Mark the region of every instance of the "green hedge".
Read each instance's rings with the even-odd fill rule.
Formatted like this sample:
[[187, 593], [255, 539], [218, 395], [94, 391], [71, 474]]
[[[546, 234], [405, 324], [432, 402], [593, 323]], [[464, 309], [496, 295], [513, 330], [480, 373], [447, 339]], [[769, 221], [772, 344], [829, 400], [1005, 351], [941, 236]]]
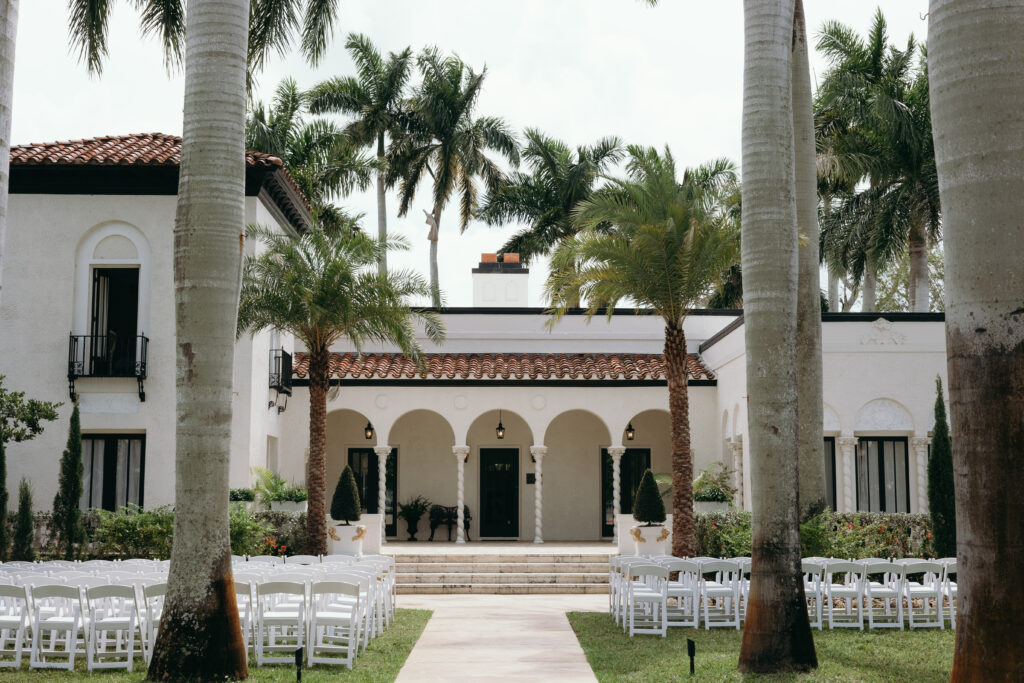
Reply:
[[[837, 513], [825, 512], [802, 528], [803, 555], [858, 559], [872, 557], [896, 559], [906, 557], [934, 558], [930, 515], [924, 514], [884, 513]], [[749, 556], [751, 551], [751, 513], [743, 511], [696, 513], [696, 538], [697, 554], [701, 556], [720, 557]]]

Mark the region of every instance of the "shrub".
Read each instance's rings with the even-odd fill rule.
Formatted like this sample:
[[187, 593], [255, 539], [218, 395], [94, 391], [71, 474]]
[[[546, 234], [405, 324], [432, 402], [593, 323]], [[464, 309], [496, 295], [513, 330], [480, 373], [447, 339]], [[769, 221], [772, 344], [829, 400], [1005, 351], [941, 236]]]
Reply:
[[257, 466], [252, 469], [256, 475], [256, 483], [254, 487], [254, 493], [263, 503], [268, 504], [272, 502], [301, 502], [307, 500], [307, 493], [304, 487], [293, 486], [278, 474], [264, 467]]
[[103, 510], [96, 510], [100, 520], [94, 536], [98, 554], [105, 557], [144, 558], [168, 559], [171, 552], [174, 526], [173, 511], [168, 505], [147, 510], [133, 504], [129, 504], [114, 512]]
[[731, 485], [731, 479], [734, 472], [719, 461], [703, 470], [693, 482], [694, 501], [703, 502], [722, 502], [731, 503], [736, 490]]
[[642, 477], [638, 487], [634, 503], [633, 518], [647, 526], [663, 523], [666, 519], [665, 506], [651, 470], [647, 469]]
[[229, 501], [234, 502], [253, 502], [255, 499], [255, 491], [250, 488], [234, 488], [229, 490]]
[[358, 521], [361, 516], [360, 512], [361, 508], [359, 493], [351, 467], [346, 465], [337, 483], [331, 503], [330, 514], [335, 521], [343, 521], [347, 525], [354, 521]]
[[14, 539], [11, 559], [21, 561], [34, 561], [36, 557], [34, 546], [34, 529], [32, 507], [32, 495], [30, 485], [26, 479], [22, 477], [19, 487], [19, 497], [18, 508], [15, 523]]
[[930, 456], [928, 464], [928, 503], [934, 531], [934, 546], [939, 557], [954, 557], [957, 551], [956, 530], [956, 512], [953, 470], [952, 447], [944, 403], [941, 378], [937, 377], [936, 382], [935, 422]]
[[231, 504], [229, 519], [229, 529], [231, 549], [233, 554], [240, 555], [255, 554], [255, 550], [260, 539], [275, 532], [273, 527], [266, 523], [259, 521], [254, 514], [241, 503]]
[[260, 539], [256, 545], [255, 550], [252, 554], [257, 555], [286, 556], [288, 550], [287, 546], [278, 542], [276, 538], [270, 536]]
[[53, 505], [53, 527], [58, 549], [66, 560], [73, 559], [78, 548], [85, 540], [85, 534], [82, 522], [82, 514], [79, 506], [83, 491], [83, 481], [82, 444], [78, 403], [76, 401], [72, 411], [66, 448], [61, 458], [60, 465], [58, 489]]
[[308, 493], [306, 487], [292, 486], [285, 492], [286, 501], [298, 503], [304, 502], [308, 500]]
[[306, 513], [300, 512], [268, 511], [256, 512], [254, 516], [259, 522], [268, 526], [272, 531], [270, 535], [287, 548], [286, 554], [306, 554], [307, 547], [306, 540]]

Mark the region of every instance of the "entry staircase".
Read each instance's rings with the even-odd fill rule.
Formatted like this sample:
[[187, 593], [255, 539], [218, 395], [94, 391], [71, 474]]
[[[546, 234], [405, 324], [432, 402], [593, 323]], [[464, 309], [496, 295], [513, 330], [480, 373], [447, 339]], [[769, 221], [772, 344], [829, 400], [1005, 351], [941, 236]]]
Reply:
[[396, 591], [401, 594], [600, 594], [608, 592], [608, 562], [614, 553], [591, 553], [584, 554], [514, 554], [492, 553], [470, 554], [396, 554]]

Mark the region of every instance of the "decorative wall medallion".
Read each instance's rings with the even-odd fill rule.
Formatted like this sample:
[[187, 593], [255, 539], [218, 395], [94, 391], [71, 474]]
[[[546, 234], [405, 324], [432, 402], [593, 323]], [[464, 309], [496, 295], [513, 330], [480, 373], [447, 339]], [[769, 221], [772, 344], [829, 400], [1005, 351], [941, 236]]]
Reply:
[[468, 398], [464, 395], [461, 394], [456, 396], [453, 402], [455, 408], [459, 410], [464, 410], [468, 405]]
[[542, 410], [547, 406], [547, 401], [545, 397], [541, 395], [536, 395], [532, 398], [531, 403], [532, 407], [536, 410]]
[[864, 405], [858, 412], [855, 420], [854, 431], [867, 433], [872, 432], [901, 431], [914, 432], [913, 418], [902, 405], [890, 399], [881, 398], [873, 400]]
[[902, 345], [906, 342], [906, 336], [898, 332], [892, 322], [880, 317], [873, 322], [871, 326], [871, 330], [860, 339], [860, 344], [867, 346], [879, 346]]
[[389, 404], [389, 397], [385, 394], [378, 394], [375, 399], [375, 404], [378, 408], [383, 409], [387, 408]]

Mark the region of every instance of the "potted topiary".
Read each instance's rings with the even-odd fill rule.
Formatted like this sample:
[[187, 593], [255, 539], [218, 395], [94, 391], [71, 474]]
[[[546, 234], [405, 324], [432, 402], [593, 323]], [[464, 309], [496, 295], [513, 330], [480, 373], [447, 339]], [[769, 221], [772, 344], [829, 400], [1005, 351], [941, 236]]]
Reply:
[[431, 505], [430, 501], [422, 496], [417, 496], [399, 505], [399, 517], [406, 521], [409, 534], [410, 534], [409, 541], [416, 541], [415, 535], [418, 529], [418, 523], [420, 519], [427, 511]]
[[664, 554], [667, 542], [670, 535], [669, 528], [662, 526], [666, 519], [665, 505], [652, 472], [648, 468], [641, 479], [634, 502], [633, 517], [640, 524], [631, 528], [630, 533], [636, 544], [636, 554], [648, 556]]
[[363, 525], [353, 525], [352, 522], [359, 522], [361, 515], [361, 504], [357, 485], [351, 467], [346, 466], [340, 477], [331, 502], [330, 515], [335, 522], [343, 522], [328, 526], [329, 547], [332, 554], [348, 554], [361, 555], [367, 527]]
[[721, 462], [716, 462], [701, 472], [693, 484], [694, 504], [694, 511], [699, 513], [712, 512], [725, 512], [730, 508], [736, 489], [731, 486], [733, 471], [729, 469]]

